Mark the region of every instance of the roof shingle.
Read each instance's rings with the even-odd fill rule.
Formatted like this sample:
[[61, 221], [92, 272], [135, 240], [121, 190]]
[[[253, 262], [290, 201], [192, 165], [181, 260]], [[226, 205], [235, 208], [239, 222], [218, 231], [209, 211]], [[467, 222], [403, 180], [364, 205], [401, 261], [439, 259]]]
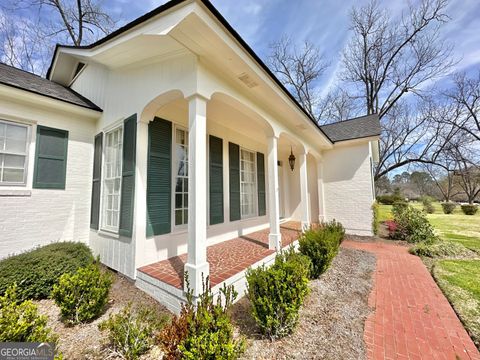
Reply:
[[0, 84], [10, 86], [48, 97], [79, 106], [98, 111], [102, 111], [99, 107], [89, 100], [71, 89], [62, 85], [36, 75], [8, 65], [0, 62]]
[[381, 128], [379, 119], [377, 114], [360, 117], [321, 126], [321, 128], [328, 137], [334, 142], [350, 140], [369, 137], [378, 136], [381, 134]]

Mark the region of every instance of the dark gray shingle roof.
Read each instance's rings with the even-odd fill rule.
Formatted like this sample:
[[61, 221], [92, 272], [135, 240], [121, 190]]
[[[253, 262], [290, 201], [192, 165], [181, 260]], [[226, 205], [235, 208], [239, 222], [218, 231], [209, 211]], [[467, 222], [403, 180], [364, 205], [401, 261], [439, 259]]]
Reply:
[[10, 86], [55, 99], [83, 107], [99, 111], [102, 110], [92, 102], [76, 92], [69, 88], [28, 72], [22, 70], [2, 63], [0, 63], [0, 84]]
[[370, 137], [375, 136], [379, 136], [381, 132], [381, 127], [378, 115], [374, 114], [343, 121], [321, 126], [321, 128], [328, 137], [334, 142]]

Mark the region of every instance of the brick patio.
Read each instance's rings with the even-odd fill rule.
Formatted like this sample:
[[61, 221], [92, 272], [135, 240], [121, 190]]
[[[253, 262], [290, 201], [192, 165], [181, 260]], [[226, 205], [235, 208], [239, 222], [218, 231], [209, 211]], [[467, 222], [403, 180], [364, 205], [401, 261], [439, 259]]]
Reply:
[[445, 297], [431, 276], [428, 270], [419, 258], [409, 254], [406, 247], [378, 242], [361, 242], [345, 241], [342, 246], [363, 250], [374, 253], [377, 259], [376, 269], [374, 277], [374, 287], [369, 298], [369, 304], [374, 310], [366, 320], [364, 335], [367, 348], [368, 359], [471, 359], [480, 360], [480, 354]]
[[[268, 249], [268, 240], [269, 228], [240, 237], [226, 241], [207, 247], [207, 260], [210, 265], [210, 279], [212, 287], [241, 272], [274, 252]], [[139, 268], [138, 270], [156, 279], [173, 286], [179, 289], [183, 288], [184, 266], [187, 259], [187, 254], [184, 254]], [[281, 225], [282, 243], [283, 247], [287, 247], [298, 238], [301, 226], [300, 222], [288, 222]]]

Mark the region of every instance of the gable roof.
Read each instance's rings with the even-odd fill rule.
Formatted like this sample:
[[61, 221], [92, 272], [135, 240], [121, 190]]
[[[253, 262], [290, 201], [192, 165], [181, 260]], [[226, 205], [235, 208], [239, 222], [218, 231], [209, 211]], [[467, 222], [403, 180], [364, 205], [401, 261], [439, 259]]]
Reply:
[[0, 62], [0, 84], [12, 87], [68, 103], [97, 111], [101, 111], [103, 110], [86, 98], [69, 88], [49, 80], [28, 72]]
[[377, 113], [372, 115], [369, 115], [338, 122], [321, 126], [321, 128], [333, 142], [335, 142], [379, 136], [381, 133], [381, 128], [379, 119]]

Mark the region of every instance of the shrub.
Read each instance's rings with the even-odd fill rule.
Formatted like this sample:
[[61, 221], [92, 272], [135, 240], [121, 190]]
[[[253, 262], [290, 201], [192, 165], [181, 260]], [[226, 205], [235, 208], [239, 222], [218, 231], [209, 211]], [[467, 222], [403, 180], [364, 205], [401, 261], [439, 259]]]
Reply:
[[441, 203], [441, 204], [444, 214], [452, 214], [457, 205], [453, 202], [443, 202], [445, 203]]
[[461, 205], [461, 208], [464, 214], [467, 215], [474, 215], [477, 213], [478, 209], [477, 205], [473, 204], [464, 204], [466, 205]]
[[471, 251], [462, 245], [457, 243], [450, 242], [444, 241], [438, 241], [430, 244], [423, 242], [415, 245], [409, 249], [409, 252], [414, 255], [425, 257], [435, 258], [452, 257], [458, 257], [471, 255]]
[[394, 206], [392, 211], [394, 216], [394, 221], [396, 225], [395, 231], [390, 236], [395, 239], [404, 240], [410, 243], [417, 243], [423, 241], [430, 243], [436, 241], [437, 237], [434, 232], [433, 228], [428, 221], [424, 213], [410, 206], [402, 207], [404, 206]]
[[13, 285], [6, 290], [4, 296], [0, 296], [0, 342], [43, 342], [56, 343], [58, 338], [47, 326], [47, 317], [38, 314], [37, 307], [30, 301], [19, 301], [17, 290], [17, 286]]
[[334, 219], [335, 220], [333, 220], [329, 222], [323, 222], [320, 227], [320, 229], [322, 229], [325, 231], [336, 235], [338, 238], [339, 243], [342, 243], [344, 239], [345, 234], [345, 230], [342, 224]]
[[301, 253], [307, 256], [311, 259], [313, 266], [311, 274], [311, 278], [317, 278], [328, 269], [333, 259], [338, 253], [340, 243], [344, 235], [344, 231], [342, 226], [335, 222], [335, 223], [326, 224], [322, 227], [316, 228], [317, 229], [311, 228], [305, 231], [299, 238], [299, 249]]
[[[203, 293], [199, 296], [198, 301], [194, 303], [192, 291], [187, 290], [187, 303], [183, 306], [179, 316], [173, 318], [171, 324], [166, 326], [159, 336], [165, 359], [222, 359], [229, 360], [238, 358], [244, 350], [245, 346], [243, 339], [233, 340], [234, 330], [228, 311], [237, 295], [232, 285], [221, 289], [216, 302], [209, 285], [208, 276], [203, 285]], [[186, 277], [187, 288], [189, 288], [188, 277]]]
[[388, 205], [393, 205], [395, 202], [400, 201], [404, 201], [405, 199], [399, 194], [391, 194], [387, 195], [380, 195], [376, 197], [376, 199], [379, 204]]
[[85, 244], [69, 242], [60, 242], [40, 247], [30, 251], [4, 259], [0, 263], [0, 295], [4, 294], [8, 287], [17, 284], [17, 296], [19, 301], [30, 299], [43, 299], [48, 298], [52, 290], [53, 286], [63, 273], [73, 273], [79, 268], [87, 265], [93, 262], [93, 257], [90, 250]]
[[102, 312], [107, 301], [110, 287], [112, 283], [112, 278], [110, 274], [106, 272], [102, 272], [97, 264], [94, 263], [84, 268], [80, 268], [75, 274], [65, 274], [60, 277], [58, 284], [54, 285], [52, 293], [52, 297], [60, 308], [62, 317], [69, 323], [76, 324], [89, 321], [97, 317]]
[[118, 355], [127, 360], [138, 359], [140, 355], [144, 354], [150, 349], [154, 342], [155, 334], [161, 330], [165, 324], [168, 318], [166, 315], [160, 316], [155, 310], [145, 307], [133, 310], [131, 304], [128, 304], [122, 311], [114, 315], [110, 315], [108, 319], [99, 324], [99, 329], [103, 331], [108, 331], [108, 340], [113, 354]]
[[433, 203], [435, 200], [435, 199], [429, 196], [423, 196], [421, 199], [423, 206], [424, 211], [429, 214], [431, 214], [435, 213], [435, 209], [433, 205]]
[[292, 332], [298, 320], [298, 313], [303, 302], [309, 291], [308, 285], [309, 267], [309, 261], [303, 256], [293, 255], [293, 248], [278, 255], [277, 256], [273, 265], [269, 268], [262, 266], [255, 269], [249, 269], [246, 274], [247, 284], [247, 294], [252, 306], [252, 314], [262, 333], [272, 339], [274, 339], [285, 336]]
[[372, 205], [372, 214], [373, 212], [372, 221], [372, 231], [374, 235], [378, 235], [379, 225], [379, 206], [378, 202], [374, 202]]

